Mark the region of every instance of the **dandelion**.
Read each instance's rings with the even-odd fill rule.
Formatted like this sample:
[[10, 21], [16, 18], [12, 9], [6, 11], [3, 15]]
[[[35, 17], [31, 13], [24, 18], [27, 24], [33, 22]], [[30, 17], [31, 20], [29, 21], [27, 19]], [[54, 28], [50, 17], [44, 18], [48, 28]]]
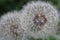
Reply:
[[21, 16], [20, 12], [16, 11], [12, 11], [14, 12], [9, 12], [6, 14], [2, 16], [1, 15], [0, 24], [0, 40], [22, 40], [22, 38], [24, 30], [21, 26], [20, 23], [20, 14]]
[[54, 35], [56, 33], [57, 27], [56, 26], [58, 22], [58, 13], [55, 7], [54, 7], [50, 4], [45, 2], [39, 1], [33, 1], [29, 3], [25, 6], [24, 7], [22, 10], [24, 10], [21, 12], [23, 12], [21, 16], [21, 25], [24, 29], [25, 27], [26, 33], [28, 36], [31, 36], [35, 38], [44, 38], [49, 36], [50, 35]]

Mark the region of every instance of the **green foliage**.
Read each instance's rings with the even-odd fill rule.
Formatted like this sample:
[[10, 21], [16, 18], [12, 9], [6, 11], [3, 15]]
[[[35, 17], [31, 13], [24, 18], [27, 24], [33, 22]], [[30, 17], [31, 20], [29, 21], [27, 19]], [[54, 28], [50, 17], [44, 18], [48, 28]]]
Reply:
[[16, 10], [20, 10], [24, 4], [25, 4], [29, 1], [32, 1], [30, 0], [0, 0], [0, 15], [2, 15], [2, 14], [7, 12], [8, 11]]
[[56, 38], [52, 36], [50, 36], [46, 39], [49, 40], [56, 40]]
[[44, 39], [38, 38], [28, 37], [28, 40], [57, 40], [54, 36], [50, 36]]

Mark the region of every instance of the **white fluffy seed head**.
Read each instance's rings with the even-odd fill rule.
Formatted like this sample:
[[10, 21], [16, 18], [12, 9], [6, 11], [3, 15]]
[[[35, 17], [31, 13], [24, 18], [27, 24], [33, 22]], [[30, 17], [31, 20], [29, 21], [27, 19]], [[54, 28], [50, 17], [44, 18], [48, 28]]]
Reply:
[[24, 30], [21, 26], [20, 23], [20, 17], [21, 13], [18, 11], [12, 11], [14, 12], [9, 12], [6, 14], [2, 16], [1, 15], [0, 24], [0, 40], [22, 40], [22, 38]]
[[[21, 24], [23, 28], [27, 31], [27, 35], [34, 37], [34, 38], [43, 38], [49, 36], [49, 35], [55, 34], [57, 29], [56, 24], [57, 25], [58, 22], [58, 13], [57, 10], [50, 4], [45, 2], [42, 2], [42, 1], [34, 1], [27, 4], [26, 6], [25, 5], [22, 12], [24, 13], [21, 15], [22, 17], [21, 17]], [[37, 14], [39, 15], [39, 14], [42, 14], [45, 15], [45, 17], [47, 20], [45, 24], [41, 26], [40, 24], [41, 24], [41, 21], [40, 20], [44, 20], [40, 18], [40, 19], [37, 19], [36, 23], [38, 23], [39, 25], [36, 25], [33, 20], [35, 18], [35, 16]], [[39, 23], [38, 22], [39, 22]], [[42, 23], [43, 24], [43, 23]], [[27, 30], [28, 30], [28, 31]]]

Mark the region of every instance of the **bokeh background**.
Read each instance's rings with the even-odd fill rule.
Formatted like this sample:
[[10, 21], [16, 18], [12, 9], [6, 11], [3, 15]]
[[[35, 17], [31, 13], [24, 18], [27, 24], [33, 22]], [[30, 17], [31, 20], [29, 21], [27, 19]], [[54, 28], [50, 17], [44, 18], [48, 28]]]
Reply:
[[[21, 7], [27, 3], [27, 2], [32, 1], [34, 1], [32, 0], [0, 0], [0, 16], [5, 13], [9, 11], [15, 10], [19, 10], [23, 8]], [[59, 11], [60, 9], [60, 0], [40, 0], [42, 1], [46, 1], [50, 2], [55, 6], [56, 6]], [[35, 1], [37, 1], [37, 0], [33, 0]]]
[[[0, 16], [1, 16], [6, 13], [10, 11], [17, 10], [21, 10], [23, 6], [24, 5], [28, 3], [26, 2], [34, 1], [32, 0], [0, 0]], [[55, 6], [56, 6], [58, 11], [60, 11], [60, 0], [40, 0], [42, 1], [46, 1], [47, 3], [47, 1], [54, 5]], [[44, 40], [56, 40], [56, 38], [51, 36], [47, 39]], [[42, 39], [38, 39], [30, 38], [30, 40], [40, 40]], [[60, 25], [60, 21], [59, 24], [57, 25]], [[37, 1], [37, 0], [33, 0], [35, 1]]]

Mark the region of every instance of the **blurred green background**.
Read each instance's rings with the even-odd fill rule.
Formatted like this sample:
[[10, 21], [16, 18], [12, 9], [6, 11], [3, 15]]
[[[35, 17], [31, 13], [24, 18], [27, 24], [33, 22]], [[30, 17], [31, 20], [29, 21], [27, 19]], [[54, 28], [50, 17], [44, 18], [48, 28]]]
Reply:
[[[21, 7], [27, 3], [27, 2], [32, 1], [34, 1], [32, 0], [0, 0], [0, 16], [5, 13], [9, 11], [15, 10], [19, 10], [23, 8]], [[60, 0], [40, 0], [43, 1], [48, 1], [52, 3], [53, 5], [57, 6], [58, 10], [60, 10]], [[37, 0], [34, 0], [35, 1]]]
[[[0, 16], [4, 14], [9, 11], [17, 10], [21, 10], [23, 6], [24, 5], [28, 2], [30, 1], [34, 1], [32, 0], [0, 0]], [[40, 0], [43, 1], [47, 1], [51, 3], [55, 6], [56, 6], [59, 11], [60, 9], [60, 0]], [[44, 39], [47, 40], [57, 40], [53, 37], [49, 37], [48, 39]], [[42, 40], [40, 39], [36, 39], [32, 38], [29, 40]], [[33, 0], [35, 1], [37, 1], [37, 0]]]

